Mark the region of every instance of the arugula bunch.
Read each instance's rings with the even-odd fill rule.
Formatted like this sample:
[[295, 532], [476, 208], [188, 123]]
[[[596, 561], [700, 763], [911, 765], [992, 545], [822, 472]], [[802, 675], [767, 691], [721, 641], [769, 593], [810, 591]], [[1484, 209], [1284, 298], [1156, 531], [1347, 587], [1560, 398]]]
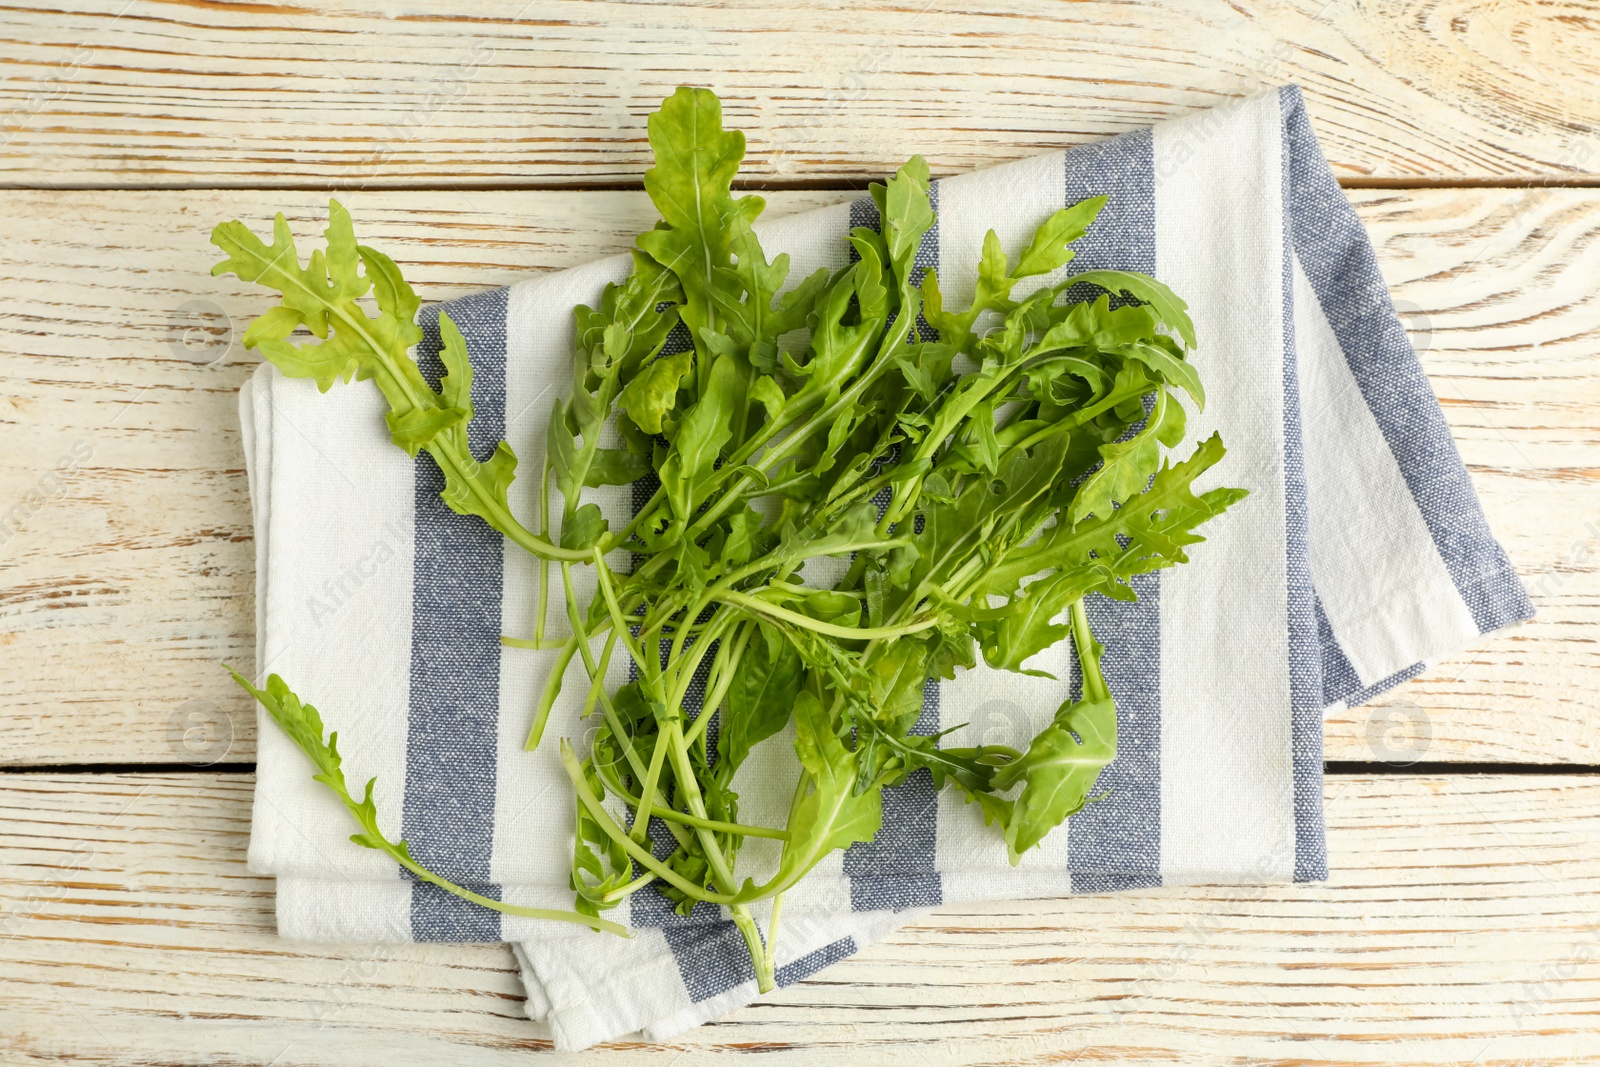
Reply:
[[[528, 748], [536, 746], [574, 658], [587, 675], [585, 714], [601, 716], [589, 753], [560, 742], [577, 801], [572, 881], [578, 915], [593, 918], [649, 885], [688, 910], [701, 901], [726, 907], [746, 939], [762, 990], [771, 988], [782, 895], [830, 852], [873, 837], [881, 823], [881, 791], [920, 770], [977, 805], [1003, 837], [1013, 862], [1088, 801], [1097, 774], [1115, 755], [1116, 713], [1083, 603], [1091, 593], [1132, 600], [1131, 577], [1185, 562], [1199, 526], [1246, 495], [1240, 488], [1194, 492], [1194, 481], [1225, 454], [1215, 434], [1177, 463], [1162, 457], [1185, 438], [1185, 404], [1204, 405], [1203, 385], [1185, 354], [1196, 342], [1185, 304], [1158, 280], [1135, 272], [1063, 272], [1106, 199], [1100, 196], [1054, 213], [1012, 259], [991, 230], [984, 242], [972, 301], [947, 309], [936, 273], [916, 267], [916, 251], [934, 223], [926, 164], [917, 156], [872, 192], [882, 226], [851, 231], [852, 264], [815, 273], [788, 289], [789, 257], [767, 258], [752, 227], [764, 201], [732, 193], [745, 138], [721, 127], [720, 103], [710, 91], [680, 88], [648, 122], [655, 162], [644, 183], [662, 221], [638, 238], [632, 274], [577, 314], [572, 393], [556, 405], [547, 429], [538, 533], [521, 526], [505, 504], [517, 458], [505, 441], [483, 465], [466, 449], [471, 367], [461, 335], [441, 312], [445, 376], [435, 390], [409, 356], [418, 301], [388, 258], [355, 242], [346, 211], [333, 203], [326, 251], [301, 268], [281, 215], [270, 247], [233, 221], [212, 236], [231, 258], [216, 267], [279, 290], [284, 302], [252, 324], [244, 339], [287, 373], [319, 382], [372, 378], [389, 401], [390, 435], [411, 454], [427, 450], [444, 472], [449, 506], [480, 518], [541, 558], [541, 595], [533, 640], [503, 638], [508, 645], [561, 649], [530, 726]], [[1026, 674], [1036, 653], [1071, 638], [1082, 685], [1026, 747], [954, 748], [914, 733], [926, 682], [977, 664]], [[783, 828], [741, 823], [734, 777], [753, 749], [792, 722], [800, 771]], [[641, 482], [655, 491], [623, 529], [613, 531], [585, 489]], [[777, 863], [758, 880], [738, 870], [739, 848], [748, 837], [781, 842]], [[569, 635], [547, 640], [544, 619], [554, 564], [564, 588]], [[573, 566], [594, 566], [599, 592], [585, 605], [574, 595]], [[604, 679], [615, 655], [630, 660], [634, 679], [612, 692]], [[819, 557], [836, 557], [842, 578], [812, 585]], [[632, 551], [632, 571], [613, 571], [604, 556], [615, 547]], [[756, 901], [772, 902], [765, 936], [750, 913]], [[560, 494], [559, 536], [552, 537], [551, 482]], [[276, 678], [262, 698], [294, 699]], [[355, 303], [371, 289], [376, 318]], [[301, 326], [321, 342], [290, 341]]]

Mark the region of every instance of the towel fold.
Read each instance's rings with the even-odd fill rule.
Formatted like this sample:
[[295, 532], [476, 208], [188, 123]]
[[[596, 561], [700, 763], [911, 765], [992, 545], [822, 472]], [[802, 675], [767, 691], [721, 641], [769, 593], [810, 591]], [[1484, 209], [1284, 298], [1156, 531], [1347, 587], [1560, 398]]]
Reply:
[[[1439, 407], [1393, 308], [1366, 235], [1312, 136], [1297, 87], [1290, 86], [1150, 129], [933, 183], [937, 219], [917, 262], [936, 269], [949, 305], [968, 299], [985, 230], [1013, 251], [1055, 210], [1098, 194], [1110, 197], [1069, 270], [1130, 269], [1159, 277], [1191, 305], [1208, 406], [1188, 413], [1191, 442], [1220, 430], [1229, 455], [1196, 486], [1243, 485], [1251, 496], [1205, 527], [1188, 565], [1134, 579], [1137, 603], [1092, 598], [1089, 614], [1118, 709], [1118, 754], [1095, 787], [1103, 794], [1011, 867], [1001, 837], [957, 797], [936, 792], [924, 771], [884, 793], [884, 826], [875, 839], [829, 857], [785, 899], [778, 984], [803, 979], [939, 904], [1209, 882], [1280, 882], [1324, 879], [1321, 724], [1325, 707], [1360, 704], [1490, 631], [1532, 616], [1528, 598], [1486, 523]], [[502, 648], [500, 634], [527, 636], [535, 612], [536, 561], [479, 522], [447, 510], [431, 459], [411, 459], [390, 443], [376, 391], [362, 384], [318, 391], [262, 366], [240, 398], [257, 540], [257, 674], [279, 673], [337, 729], [351, 779], [376, 778], [380, 823], [428, 867], [491, 898], [568, 908], [574, 799], [551, 740], [530, 754], [521, 745], [553, 654]], [[409, 878], [381, 854], [350, 845], [348, 815], [312, 778], [305, 759], [268, 719], [261, 724], [250, 868], [278, 878], [278, 925], [284, 936], [335, 941], [513, 941], [533, 1016], [548, 1020], [560, 1048], [578, 1048], [637, 1030], [662, 1039], [751, 1000], [756, 989], [743, 944], [720, 910], [704, 905], [681, 917], [654, 891], [637, 892], [611, 916], [638, 931], [631, 941], [492, 912]], [[628, 257], [615, 257], [445, 304], [472, 352], [473, 446], [482, 452], [503, 436], [536, 473], [551, 404], [567, 390], [574, 308], [627, 274]], [[917, 733], [950, 732], [947, 745], [1025, 744], [1069, 694], [1076, 666], [1063, 646], [1030, 663], [1061, 680], [977, 668], [927, 688]], [[791, 255], [791, 279], [848, 263], [848, 229], [877, 222], [870, 199], [757, 224], [764, 247]], [[745, 820], [782, 825], [797, 767], [792, 746], [781, 736], [758, 746], [734, 782]], [[545, 737], [585, 738], [574, 685], [555, 706]], [[628, 487], [594, 492], [615, 529], [634, 506]], [[511, 489], [512, 510], [531, 525], [538, 479], [524, 475]], [[741, 872], [773, 864], [775, 843], [751, 839], [740, 855]], [[425, 310], [421, 360], [437, 359], [437, 308]], [[565, 618], [558, 588], [549, 617]]]

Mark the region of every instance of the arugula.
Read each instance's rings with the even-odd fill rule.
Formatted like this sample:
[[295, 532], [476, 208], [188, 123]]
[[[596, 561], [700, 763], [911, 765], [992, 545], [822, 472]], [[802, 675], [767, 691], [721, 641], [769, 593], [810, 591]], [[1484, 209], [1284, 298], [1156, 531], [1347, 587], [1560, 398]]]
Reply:
[[[535, 711], [528, 747], [535, 746], [571, 663], [582, 662], [596, 725], [587, 755], [561, 742], [577, 808], [571, 882], [584, 920], [650, 885], [686, 912], [702, 901], [725, 907], [745, 939], [762, 989], [771, 988], [782, 894], [827, 854], [873, 837], [882, 821], [881, 790], [920, 772], [979, 806], [1015, 861], [1091, 799], [1100, 770], [1116, 756], [1116, 711], [1084, 605], [1091, 594], [1133, 600], [1133, 577], [1184, 563], [1201, 527], [1246, 495], [1242, 489], [1194, 487], [1225, 453], [1215, 434], [1179, 460], [1188, 404], [1205, 405], [1203, 382], [1187, 355], [1197, 340], [1183, 300], [1154, 278], [1124, 271], [1089, 270], [1015, 297], [1019, 281], [1061, 273], [1106, 201], [1096, 196], [1052, 214], [1013, 257], [987, 233], [969, 306], [947, 309], [936, 272], [916, 267], [916, 251], [935, 222], [927, 165], [917, 156], [872, 191], [882, 226], [851, 231], [852, 263], [788, 285], [788, 256], [767, 257], [752, 227], [765, 205], [759, 196], [733, 194], [744, 136], [724, 129], [714, 93], [681, 87], [648, 120], [655, 160], [644, 185], [662, 220], [638, 238], [632, 275], [577, 310], [571, 389], [546, 426], [539, 533], [521, 528], [503, 505], [516, 460], [506, 442], [482, 465], [467, 451], [471, 368], [458, 331], [440, 315], [445, 377], [431, 387], [410, 358], [417, 301], [389, 260], [355, 242], [344, 208], [332, 205], [327, 247], [302, 267], [280, 216], [271, 247], [229, 222], [213, 238], [231, 257], [219, 266], [284, 294], [245, 338], [288, 374], [318, 380], [372, 379], [390, 402], [390, 435], [413, 455], [426, 450], [446, 473], [446, 499], [541, 557], [540, 608], [533, 641], [505, 638], [508, 646], [559, 647], [558, 664]], [[976, 665], [1037, 675], [1037, 654], [1070, 638], [1084, 686], [1025, 747], [957, 748], [913, 733], [927, 683]], [[783, 828], [742, 823], [734, 783], [749, 755], [792, 723], [801, 771]], [[302, 707], [275, 678], [258, 696], [347, 798]], [[654, 475], [660, 486], [623, 529], [611, 531], [585, 491]], [[560, 564], [570, 635], [543, 640], [549, 563]], [[776, 869], [759, 882], [738, 867], [742, 843], [753, 836], [782, 842]], [[846, 558], [844, 576], [825, 589], [805, 581], [809, 560]], [[346, 800], [366, 830], [359, 842], [405, 855], [378, 835], [367, 804]], [[572, 566], [594, 566], [599, 593], [584, 603], [573, 594]], [[612, 692], [604, 682], [615, 654], [632, 661], [634, 680]], [[612, 571], [604, 556], [616, 547], [633, 553], [632, 571]], [[550, 485], [560, 494], [560, 537], [551, 539]], [[749, 907], [766, 899], [773, 910], [764, 934]], [[652, 849], [652, 825], [673, 844], [665, 856]], [[615, 426], [622, 446], [601, 445], [605, 427]], [[356, 303], [371, 290], [377, 317]], [[300, 327], [321, 343], [291, 343]]]
[[337, 797], [362, 830], [349, 838], [359, 846], [384, 852], [419, 879], [482, 906], [513, 915], [583, 925], [601, 931], [630, 937], [626, 928], [590, 914], [524, 907], [484, 897], [429, 871], [411, 857], [405, 840], [390, 841], [379, 828], [373, 792], [376, 779], [369, 779], [360, 800], [351, 793], [345, 778], [335, 730], [324, 739], [324, 728], [318, 709], [302, 701], [277, 674], [269, 676], [265, 690], [256, 687], [240, 674], [229, 668], [236, 683], [258, 700], [285, 734], [296, 744], [318, 770], [313, 779], [325, 785]]

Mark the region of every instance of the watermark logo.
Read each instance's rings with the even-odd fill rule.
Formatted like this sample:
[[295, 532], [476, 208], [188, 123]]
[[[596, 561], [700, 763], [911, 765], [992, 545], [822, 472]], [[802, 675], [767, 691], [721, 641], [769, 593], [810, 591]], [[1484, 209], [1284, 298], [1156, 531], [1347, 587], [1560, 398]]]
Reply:
[[1394, 307], [1410, 339], [1416, 355], [1420, 358], [1431, 350], [1433, 342], [1434, 332], [1429, 314], [1421, 306], [1402, 298], [1394, 300]]
[[172, 713], [169, 720], [169, 742], [181, 761], [197, 768], [209, 767], [221, 761], [231, 750], [235, 734], [232, 718], [213, 702], [200, 699], [190, 699]]
[[363, 587], [397, 559], [401, 558], [400, 549], [408, 534], [397, 521], [391, 521], [381, 532], [380, 538], [370, 544], [366, 552], [341, 568], [338, 575], [323, 582], [320, 591], [314, 591], [306, 597], [305, 606], [309, 620], [318, 631], [338, 615], [348, 604], [357, 599]]
[[974, 746], [1003, 747], [1025, 750], [1030, 743], [1033, 733], [1030, 717], [1022, 706], [1014, 701], [1002, 698], [985, 702], [974, 709], [969, 726], [968, 743]]
[[0, 513], [0, 545], [4, 545], [14, 537], [30, 517], [65, 494], [69, 480], [94, 454], [94, 446], [80, 439], [47, 470], [8, 508]]
[[26, 923], [66, 896], [68, 884], [93, 868], [97, 853], [93, 845], [87, 841], [77, 841], [70, 849], [59, 866], [55, 868], [59, 879], [53, 884], [40, 883], [20, 899], [0, 906], [0, 944], [23, 934]]
[[1400, 700], [1373, 707], [1368, 714], [1365, 731], [1369, 750], [1377, 760], [1399, 766], [1409, 766], [1422, 760], [1430, 748], [1433, 734], [1431, 720], [1426, 711], [1412, 701]]
[[235, 330], [231, 317], [215, 302], [204, 299], [192, 299], [176, 307], [169, 318], [168, 349], [178, 358], [203, 367], [214, 366], [226, 357], [233, 348]]

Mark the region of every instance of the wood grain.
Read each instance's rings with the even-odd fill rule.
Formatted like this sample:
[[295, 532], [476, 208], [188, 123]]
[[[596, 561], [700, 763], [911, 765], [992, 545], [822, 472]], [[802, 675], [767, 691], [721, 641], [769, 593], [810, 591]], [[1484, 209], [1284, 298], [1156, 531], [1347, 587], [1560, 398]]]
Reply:
[[[25, 191], [0, 194], [11, 227], [1, 239], [0, 280], [12, 298], [0, 312], [1, 513], [15, 532], [0, 545], [0, 762], [19, 764], [252, 760], [254, 715], [216, 665], [251, 662], [253, 549], [234, 392], [256, 363], [236, 339], [267, 300], [231, 278], [210, 279], [209, 224], [237, 214], [260, 229], [280, 204], [306, 238], [319, 230], [323, 197], [314, 193]], [[1493, 638], [1369, 708], [1338, 716], [1327, 725], [1328, 757], [1600, 763], [1599, 691], [1600, 527], [1600, 302], [1600, 195], [1580, 190], [1427, 190], [1354, 193], [1495, 528], [1533, 590], [1541, 616], [1529, 626]], [[360, 192], [348, 199], [366, 240], [393, 253], [427, 299], [445, 298], [621, 248], [652, 218], [642, 194], [621, 192]], [[774, 194], [772, 211], [799, 210], [850, 193]], [[1431, 737], [1399, 728], [1425, 716]], [[198, 321], [179, 311], [198, 300]]]
[[[1179, 889], [942, 909], [816, 977], [666, 1045], [619, 1043], [587, 1057], [540, 1056], [540, 1062], [666, 1063], [728, 1061], [758, 1050], [777, 1064], [1038, 1064], [1070, 1062], [1234, 1064], [1587, 1064], [1600, 1041], [1600, 927], [1593, 902], [1600, 883], [1600, 776], [1523, 776], [1330, 778], [1327, 801], [1336, 875], [1329, 885]], [[522, 1017], [520, 988], [504, 946], [345, 946], [282, 942], [272, 932], [272, 882], [245, 872], [250, 775], [72, 775], [12, 772], [0, 781], [0, 1061], [19, 1067], [68, 1059], [87, 1064], [512, 1064], [548, 1048], [543, 1029]]]
[[62, 5], [0, 4], [0, 182], [26, 187], [119, 186], [501, 187], [636, 182], [646, 158], [643, 117], [678, 83], [711, 85], [726, 99], [731, 123], [754, 132], [749, 172], [758, 179], [835, 180], [887, 173], [913, 152], [927, 152], [936, 174], [965, 170], [1103, 136], [1293, 80], [1306, 88], [1315, 124], [1341, 176], [1393, 179], [1593, 177], [1600, 168], [1600, 102], [1591, 89], [1600, 68], [1600, 23], [1583, 0], [1411, 0], [1366, 5], [1340, 0], [1168, 0], [1160, 4], [1026, 0], [977, 6], [952, 0], [629, 4], [550, 0], [489, 10], [464, 0], [340, 1], [310, 5], [215, 3], [190, 0], [72, 0]]

